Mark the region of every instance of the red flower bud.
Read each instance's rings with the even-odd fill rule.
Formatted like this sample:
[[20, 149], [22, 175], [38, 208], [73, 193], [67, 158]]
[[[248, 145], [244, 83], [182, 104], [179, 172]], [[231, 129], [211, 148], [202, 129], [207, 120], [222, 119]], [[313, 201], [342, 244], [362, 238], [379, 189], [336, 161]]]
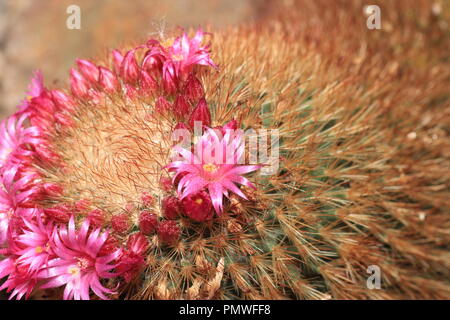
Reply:
[[141, 74], [140, 79], [141, 89], [143, 90], [147, 90], [152, 91], [157, 89], [158, 87], [156, 80], [150, 75], [146, 71], [142, 71]]
[[111, 235], [110, 234], [102, 246], [99, 252], [100, 257], [101, 256], [110, 254], [116, 251], [118, 247], [119, 243], [117, 239]]
[[55, 183], [44, 183], [43, 185], [44, 191], [45, 189], [46, 194], [52, 197], [57, 197], [61, 196], [63, 192], [63, 188], [59, 185]]
[[145, 210], [141, 212], [139, 219], [139, 227], [142, 233], [146, 235], [148, 235], [152, 233], [156, 230], [158, 224], [158, 220], [156, 215], [150, 211], [146, 210]]
[[76, 70], [72, 68], [70, 72], [70, 81], [72, 94], [76, 97], [81, 98], [83, 98], [87, 96], [90, 85], [89, 84], [83, 76]]
[[129, 50], [126, 54], [122, 62], [121, 69], [121, 74], [125, 82], [132, 84], [136, 84], [138, 82], [140, 74], [140, 69], [137, 62], [135, 57], [134, 50]]
[[122, 54], [117, 50], [113, 50], [112, 53], [112, 60], [113, 68], [116, 74], [119, 74], [120, 72], [122, 63], [124, 58]]
[[196, 108], [194, 109], [192, 113], [189, 122], [189, 124], [193, 129], [195, 125], [195, 122], [201, 122], [202, 127], [203, 126], [208, 126], [208, 128], [211, 124], [211, 116], [210, 111], [205, 99], [203, 97], [199, 102]]
[[73, 119], [69, 115], [60, 113], [56, 113], [54, 116], [56, 121], [63, 126], [70, 127], [74, 125], [74, 123]]
[[238, 129], [238, 125], [239, 126], [237, 121], [233, 119], [233, 120], [229, 122], [223, 126], [218, 126], [214, 128], [214, 129], [216, 133], [219, 137], [223, 137], [227, 132], [231, 130], [232, 132]]
[[99, 70], [97, 66], [95, 64], [88, 60], [81, 59], [77, 59], [76, 62], [81, 73], [84, 77], [86, 79], [90, 82], [95, 84], [98, 80], [99, 74]]
[[118, 259], [118, 264], [116, 268], [117, 273], [121, 275], [125, 279], [126, 283], [131, 281], [138, 275], [139, 275], [145, 265], [144, 254], [148, 247], [149, 243], [147, 239], [141, 233], [136, 233], [129, 237], [127, 244], [127, 248], [122, 251], [120, 256]]
[[56, 105], [55, 105], [53, 97], [49, 91], [43, 91], [40, 96], [36, 97], [31, 100], [31, 109], [35, 110], [37, 115], [47, 117], [45, 118], [50, 118], [57, 109]]
[[155, 108], [157, 112], [162, 113], [163, 113], [169, 110], [171, 107], [170, 103], [163, 97], [162, 96], [158, 98], [155, 104]]
[[180, 215], [181, 211], [180, 203], [178, 199], [178, 198], [171, 196], [166, 198], [162, 201], [163, 214], [165, 218], [170, 219], [175, 219]]
[[163, 190], [167, 192], [170, 192], [168, 191], [172, 190], [173, 186], [171, 179], [170, 179], [166, 177], [161, 177], [160, 180], [160, 184]]
[[147, 51], [144, 58], [143, 57], [142, 65], [142, 69], [146, 70], [149, 72], [157, 71], [157, 70], [161, 72], [164, 58], [163, 54], [159, 52], [156, 52], [152, 49]]
[[128, 238], [127, 244], [127, 248], [131, 251], [135, 253], [140, 255], [144, 254], [147, 250], [149, 246], [149, 241], [142, 233], [138, 232], [133, 234]]
[[180, 122], [175, 126], [174, 130], [181, 129], [189, 130], [188, 126], [184, 123]]
[[186, 215], [193, 220], [199, 222], [203, 222], [212, 219], [213, 215], [212, 207], [213, 208], [211, 199], [208, 193], [204, 191], [201, 191], [195, 194], [192, 194], [183, 199], [182, 202], [183, 208]]
[[69, 112], [74, 112], [75, 108], [74, 104], [70, 97], [63, 92], [59, 90], [53, 90], [51, 91], [52, 99], [57, 109], [63, 111], [65, 110]]
[[190, 111], [190, 106], [185, 97], [181, 95], [177, 95], [173, 108], [174, 108], [174, 114], [178, 116], [179, 119], [183, 119], [189, 115]]
[[75, 208], [78, 213], [84, 214], [88, 210], [91, 203], [90, 201], [86, 199], [84, 199], [77, 201], [75, 204]]
[[137, 91], [134, 87], [128, 84], [125, 84], [127, 98], [131, 100], [132, 100], [138, 97]]
[[132, 212], [135, 208], [135, 204], [132, 202], [128, 202], [127, 204], [126, 202], [125, 209], [128, 212]]
[[171, 244], [175, 244], [178, 240], [180, 236], [181, 231], [176, 222], [174, 221], [168, 220], [164, 220], [166, 221], [163, 221], [159, 224], [157, 232], [160, 239], [163, 243]]
[[143, 192], [141, 196], [141, 199], [143, 203], [145, 206], [150, 207], [153, 205], [155, 201], [154, 197], [150, 194], [146, 192]]
[[99, 67], [99, 83], [100, 85], [105, 91], [110, 92], [114, 92], [118, 90], [120, 86], [117, 77], [108, 69], [103, 67]]
[[52, 151], [49, 147], [44, 144], [39, 144], [41, 145], [36, 145], [35, 148], [38, 155], [45, 161], [47, 161], [51, 163], [56, 163], [58, 162], [60, 158], [59, 155]]
[[98, 209], [95, 209], [90, 212], [87, 217], [90, 221], [91, 225], [92, 225], [96, 227], [102, 227], [105, 221], [105, 214], [102, 210]]
[[46, 217], [58, 223], [68, 223], [70, 219], [71, 213], [71, 209], [69, 205], [66, 204], [62, 204], [51, 208], [44, 209], [44, 213]]
[[196, 103], [201, 98], [204, 96], [204, 90], [202, 85], [198, 78], [193, 74], [191, 73], [188, 77], [184, 87], [184, 93], [188, 100], [189, 99], [192, 103]]
[[138, 255], [128, 250], [124, 250], [118, 260], [119, 262], [116, 268], [118, 274], [124, 279], [126, 283], [130, 283], [134, 279], [135, 279], [142, 270], [145, 265], [145, 260], [142, 255]]
[[239, 125], [237, 121], [233, 119], [222, 127], [223, 131], [223, 134], [227, 133], [226, 132], [226, 130], [237, 130]]
[[165, 62], [163, 66], [162, 77], [163, 75], [163, 82], [164, 88], [167, 93], [171, 94], [175, 92], [177, 88], [178, 80], [175, 74], [175, 68], [172, 62], [168, 61]]
[[124, 234], [125, 233], [129, 230], [130, 226], [129, 218], [127, 214], [119, 214], [121, 215], [116, 215], [112, 217], [111, 222], [112, 227], [114, 231], [120, 234]]

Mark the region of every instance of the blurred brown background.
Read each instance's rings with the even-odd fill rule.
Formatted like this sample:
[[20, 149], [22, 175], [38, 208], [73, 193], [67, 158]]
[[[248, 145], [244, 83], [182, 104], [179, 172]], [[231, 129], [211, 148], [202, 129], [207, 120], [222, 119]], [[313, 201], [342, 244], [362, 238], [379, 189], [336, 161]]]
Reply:
[[[41, 68], [47, 85], [57, 81], [66, 81], [69, 69], [77, 57], [89, 58], [101, 54], [105, 48], [118, 46], [125, 42], [155, 35], [159, 32], [177, 27], [196, 27], [208, 24], [219, 27], [252, 21], [258, 17], [264, 9], [266, 1], [261, 0], [60, 0], [0, 0], [0, 119], [12, 112], [17, 104], [24, 96], [33, 70]], [[81, 30], [69, 30], [66, 26], [66, 21], [69, 16], [66, 12], [67, 6], [75, 4], [81, 8]]]

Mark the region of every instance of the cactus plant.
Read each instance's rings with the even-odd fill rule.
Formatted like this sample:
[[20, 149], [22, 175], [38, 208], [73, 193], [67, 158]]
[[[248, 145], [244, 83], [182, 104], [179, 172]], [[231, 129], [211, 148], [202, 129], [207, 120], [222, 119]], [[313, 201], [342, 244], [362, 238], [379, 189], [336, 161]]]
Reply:
[[[318, 29], [312, 18], [299, 25], [300, 11], [283, 9], [267, 17], [264, 27], [250, 25], [214, 33], [208, 46], [203, 31], [166, 39], [156, 39], [121, 50], [113, 50], [109, 56], [98, 61], [80, 60], [70, 74], [70, 90], [45, 88], [40, 72], [34, 77], [28, 97], [16, 113], [0, 125], [1, 142], [0, 239], [3, 245], [0, 277], [6, 279], [1, 288], [10, 291], [12, 297], [31, 297], [48, 288], [58, 288], [54, 294], [65, 298], [168, 299], [336, 299], [445, 298], [450, 297], [448, 241], [449, 178], [448, 99], [448, 69], [439, 44], [436, 50], [424, 50], [427, 41], [410, 48], [398, 32], [390, 47], [384, 50], [378, 34], [367, 31], [332, 30], [333, 24], [342, 23], [341, 16], [330, 17]], [[269, 175], [261, 172], [272, 163], [217, 163], [206, 157], [198, 163], [191, 163], [199, 146], [216, 150], [230, 148], [232, 157], [250, 150], [239, 130], [255, 132], [267, 145], [270, 154], [279, 142], [279, 167]], [[203, 131], [193, 142], [180, 147], [170, 134], [176, 129], [192, 132], [197, 121]], [[368, 271], [372, 265], [381, 269], [381, 290], [367, 288]], [[409, 20], [402, 25], [414, 36], [418, 31]], [[327, 15], [314, 7], [307, 11], [318, 19]], [[346, 21], [346, 27], [358, 25], [359, 21]], [[412, 67], [413, 61], [420, 61], [424, 64]], [[360, 8], [356, 0], [349, 7]], [[429, 31], [438, 28], [430, 22]], [[284, 5], [296, 7], [300, 2]]]

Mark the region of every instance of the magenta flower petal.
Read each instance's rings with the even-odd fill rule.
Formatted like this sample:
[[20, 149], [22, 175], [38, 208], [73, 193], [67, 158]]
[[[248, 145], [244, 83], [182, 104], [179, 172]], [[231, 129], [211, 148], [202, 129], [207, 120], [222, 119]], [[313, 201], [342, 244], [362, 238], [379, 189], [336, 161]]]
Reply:
[[14, 115], [0, 122], [0, 169], [8, 163], [18, 164], [22, 162], [27, 158], [30, 158], [34, 154], [32, 147], [36, 146], [43, 143], [39, 128], [33, 127], [24, 128], [24, 123], [27, 119], [27, 114], [21, 115]]
[[223, 202], [223, 189], [220, 183], [213, 183], [208, 185], [208, 190], [214, 207], [217, 213], [221, 213], [222, 212]]

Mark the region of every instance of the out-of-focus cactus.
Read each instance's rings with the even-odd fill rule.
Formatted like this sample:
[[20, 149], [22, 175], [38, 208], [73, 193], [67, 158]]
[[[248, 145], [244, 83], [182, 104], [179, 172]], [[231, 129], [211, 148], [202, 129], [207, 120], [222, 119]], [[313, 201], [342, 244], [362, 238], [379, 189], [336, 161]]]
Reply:
[[[435, 16], [420, 16], [413, 8], [402, 16], [402, 31], [390, 30], [389, 44], [382, 40], [384, 35], [364, 29], [364, 17], [349, 16], [362, 6], [358, 0], [347, 4], [348, 15], [330, 17], [321, 9], [330, 2], [318, 1], [308, 9], [309, 20], [296, 7], [304, 2], [289, 2], [261, 25], [242, 27], [214, 33], [210, 47], [204, 43], [206, 35], [201, 31], [171, 39], [150, 40], [145, 44], [114, 52], [103, 61], [80, 60], [70, 74], [70, 91], [45, 88], [38, 74], [18, 112], [0, 126], [1, 143], [0, 240], [3, 244], [0, 277], [6, 277], [3, 287], [19, 298], [45, 288], [61, 288], [63, 298], [87, 299], [90, 295], [102, 298], [161, 299], [333, 299], [446, 298], [450, 297], [448, 241], [449, 180], [448, 93], [449, 67], [443, 52], [445, 33]], [[279, 132], [279, 168], [270, 175], [261, 175], [268, 163], [237, 163], [238, 154], [245, 151], [237, 129], [251, 129], [264, 138]], [[231, 150], [232, 159], [225, 164], [204, 157], [199, 163], [190, 163], [199, 147]], [[171, 135], [177, 128], [191, 133], [197, 120], [206, 132], [185, 147], [176, 146]], [[371, 289], [366, 285], [371, 265], [381, 270], [381, 289]], [[414, 23], [421, 20], [431, 38], [423, 38]], [[406, 4], [400, 1], [390, 7], [395, 13]], [[422, 1], [426, 13], [432, 8]], [[420, 36], [421, 42], [408, 43]]]

